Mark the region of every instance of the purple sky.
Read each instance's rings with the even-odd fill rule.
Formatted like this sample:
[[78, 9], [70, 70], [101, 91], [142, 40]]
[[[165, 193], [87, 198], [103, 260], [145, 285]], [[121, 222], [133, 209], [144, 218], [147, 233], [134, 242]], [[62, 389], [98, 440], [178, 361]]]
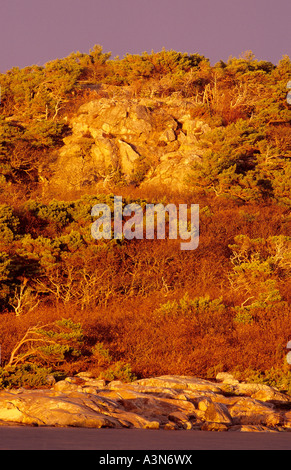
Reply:
[[238, 57], [245, 50], [252, 50], [257, 58], [271, 61], [276, 64], [284, 54], [291, 56], [291, 0], [0, 0], [0, 73], [15, 66], [23, 67], [34, 64], [42, 65], [52, 59], [65, 57], [74, 51], [87, 52], [96, 44], [102, 45], [104, 52], [112, 51], [112, 57], [118, 55], [122, 57], [126, 52], [139, 54], [145, 51], [159, 51], [163, 48], [184, 52], [193, 53], [197, 52], [209, 58], [213, 64], [221, 59], [226, 61], [230, 55]]

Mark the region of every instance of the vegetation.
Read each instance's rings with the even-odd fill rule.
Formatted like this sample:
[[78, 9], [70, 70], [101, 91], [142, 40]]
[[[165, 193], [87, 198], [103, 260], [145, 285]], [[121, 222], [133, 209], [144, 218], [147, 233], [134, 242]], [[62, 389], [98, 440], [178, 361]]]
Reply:
[[[43, 386], [48, 373], [67, 374], [89, 369], [108, 380], [164, 374], [191, 374], [212, 378], [219, 371], [234, 371], [245, 379], [247, 373], [253, 378], [289, 389], [290, 368], [286, 362], [286, 344], [291, 335], [291, 239], [290, 235], [291, 175], [291, 110], [286, 101], [286, 85], [291, 76], [291, 60], [285, 55], [277, 65], [256, 59], [251, 52], [212, 66], [202, 55], [163, 51], [112, 59], [98, 45], [87, 54], [76, 52], [63, 59], [21, 69], [15, 68], [0, 76], [1, 95], [0, 116], [0, 335], [2, 368], [0, 372], [0, 386]], [[81, 104], [108, 94], [115, 97], [126, 92], [130, 98], [150, 97], [155, 108], [158, 100], [176, 96], [196, 104], [193, 115], [209, 124], [209, 131], [199, 140], [206, 156], [189, 170], [187, 195], [138, 187], [147, 164], [143, 159], [136, 189], [118, 181], [118, 194], [127, 202], [200, 203], [200, 245], [196, 251], [181, 251], [176, 240], [94, 240], [91, 236], [91, 209], [97, 203], [107, 203], [113, 211], [113, 194], [105, 190], [102, 194], [77, 193], [68, 200], [59, 200], [56, 193], [48, 200], [42, 195], [41, 186], [48, 163], [54, 160], [65, 136], [70, 132], [68, 121]]]

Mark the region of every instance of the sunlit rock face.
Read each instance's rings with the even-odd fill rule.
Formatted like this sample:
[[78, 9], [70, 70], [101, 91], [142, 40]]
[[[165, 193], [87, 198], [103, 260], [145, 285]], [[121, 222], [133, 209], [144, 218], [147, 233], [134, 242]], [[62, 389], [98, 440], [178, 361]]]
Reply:
[[164, 101], [157, 101], [153, 99], [118, 99], [102, 98], [82, 105], [70, 121], [71, 135], [64, 138], [64, 146], [60, 149], [58, 158], [54, 168], [51, 184], [63, 187], [65, 181], [67, 189], [80, 189], [85, 186], [105, 185], [112, 181], [138, 185], [157, 184], [163, 184], [174, 189], [182, 189], [187, 187], [187, 178], [191, 164], [195, 161], [200, 161], [203, 153], [199, 145], [199, 139], [211, 128], [201, 120], [191, 117], [194, 105], [184, 100], [176, 100], [172, 98]]
[[241, 383], [228, 374], [220, 373], [214, 382], [195, 377], [170, 375], [143, 379], [128, 383], [117, 381], [110, 382], [96, 378], [88, 372], [81, 373], [52, 384], [50, 376], [50, 388], [33, 390], [17, 389], [0, 391], [0, 425], [11, 423], [17, 424], [51, 426], [66, 426], [104, 428], [172, 429], [223, 431], [279, 432], [291, 430], [291, 415], [290, 411], [291, 397], [272, 387], [262, 384]]

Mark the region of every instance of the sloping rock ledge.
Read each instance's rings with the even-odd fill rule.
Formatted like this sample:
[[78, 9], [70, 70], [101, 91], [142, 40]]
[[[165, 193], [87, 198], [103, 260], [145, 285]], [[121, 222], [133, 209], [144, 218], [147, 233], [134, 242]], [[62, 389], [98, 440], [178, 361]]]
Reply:
[[187, 376], [165, 376], [143, 379], [130, 383], [123, 383], [119, 381], [106, 382], [92, 377], [90, 373], [84, 372], [53, 384], [50, 389], [27, 390], [23, 389], [4, 390], [0, 392], [0, 425], [68, 426], [98, 428], [131, 428], [176, 430], [181, 429], [192, 430], [258, 432], [274, 432], [291, 431], [291, 397], [269, 386], [258, 384], [240, 383], [229, 374], [219, 373], [215, 382]]

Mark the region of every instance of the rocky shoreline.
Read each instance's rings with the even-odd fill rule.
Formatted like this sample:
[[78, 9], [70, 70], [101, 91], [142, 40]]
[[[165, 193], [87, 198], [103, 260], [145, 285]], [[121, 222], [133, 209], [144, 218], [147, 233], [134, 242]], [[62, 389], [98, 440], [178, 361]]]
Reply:
[[41, 426], [105, 428], [129, 428], [179, 430], [177, 429], [213, 431], [270, 432], [282, 432], [291, 431], [291, 397], [267, 385], [237, 382], [230, 374], [222, 373], [218, 374], [215, 382], [194, 377], [182, 376], [165, 376], [143, 379], [130, 383], [123, 383], [119, 381], [106, 382], [95, 378], [87, 371], [55, 383], [52, 378], [51, 388], [34, 390], [18, 389], [0, 391], [0, 425], [28, 425]]

